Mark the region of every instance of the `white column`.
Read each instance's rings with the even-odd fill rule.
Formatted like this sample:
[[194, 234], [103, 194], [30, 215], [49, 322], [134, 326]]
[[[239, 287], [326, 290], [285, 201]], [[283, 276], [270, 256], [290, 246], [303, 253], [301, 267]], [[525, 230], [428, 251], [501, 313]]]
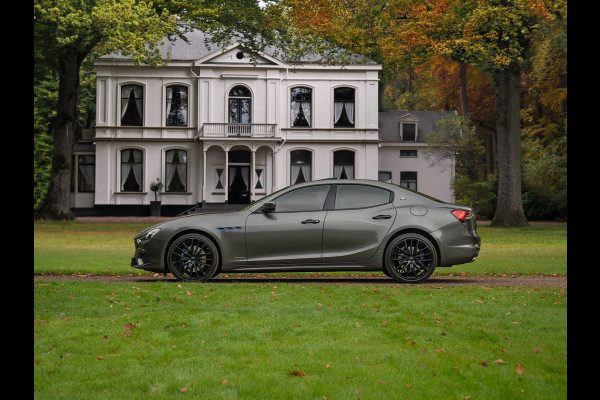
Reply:
[[252, 153], [250, 171], [250, 202], [253, 202], [255, 199], [255, 185], [256, 187], [254, 175], [255, 177], [255, 151], [256, 150], [252, 149]]
[[207, 200], [206, 195], [206, 184], [207, 174], [206, 170], [207, 164], [207, 151], [203, 149], [203, 173], [202, 194], [202, 203], [206, 203]]
[[228, 169], [229, 171], [228, 164], [228, 149], [226, 149], [225, 152], [225, 203], [228, 203], [229, 182], [228, 177], [229, 179]]

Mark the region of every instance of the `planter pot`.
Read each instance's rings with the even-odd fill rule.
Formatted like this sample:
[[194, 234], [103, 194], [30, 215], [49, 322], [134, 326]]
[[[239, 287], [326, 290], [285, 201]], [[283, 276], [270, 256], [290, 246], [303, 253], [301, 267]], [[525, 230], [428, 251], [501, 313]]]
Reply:
[[151, 212], [151, 216], [160, 216], [161, 214], [161, 201], [150, 201]]

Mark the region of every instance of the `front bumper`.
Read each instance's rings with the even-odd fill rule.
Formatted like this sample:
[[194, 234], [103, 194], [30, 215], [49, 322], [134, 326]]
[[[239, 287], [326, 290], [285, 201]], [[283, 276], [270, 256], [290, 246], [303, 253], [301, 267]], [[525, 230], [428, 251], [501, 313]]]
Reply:
[[166, 272], [162, 260], [162, 254], [163, 242], [154, 238], [147, 242], [140, 242], [136, 239], [133, 240], [136, 248], [134, 255], [131, 260], [131, 267], [148, 271], [162, 273]]

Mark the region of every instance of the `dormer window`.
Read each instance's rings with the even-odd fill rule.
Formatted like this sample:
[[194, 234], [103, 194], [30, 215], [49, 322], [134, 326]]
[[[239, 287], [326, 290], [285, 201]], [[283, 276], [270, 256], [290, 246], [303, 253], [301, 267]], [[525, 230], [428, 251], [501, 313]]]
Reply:
[[401, 122], [401, 137], [402, 141], [407, 142], [415, 142], [417, 139], [416, 124], [414, 123], [403, 122], [402, 124]]

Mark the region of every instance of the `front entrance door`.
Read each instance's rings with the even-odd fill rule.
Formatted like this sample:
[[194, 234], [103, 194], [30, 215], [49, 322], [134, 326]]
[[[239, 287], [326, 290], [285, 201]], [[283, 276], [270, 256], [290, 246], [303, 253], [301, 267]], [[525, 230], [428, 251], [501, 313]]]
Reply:
[[228, 204], [246, 204], [250, 203], [250, 180], [251, 152], [244, 150], [230, 150], [228, 158], [228, 191]]
[[250, 166], [238, 166], [240, 165], [233, 166], [229, 165], [229, 187], [228, 200], [229, 204], [246, 204], [250, 203], [250, 174], [249, 176]]

